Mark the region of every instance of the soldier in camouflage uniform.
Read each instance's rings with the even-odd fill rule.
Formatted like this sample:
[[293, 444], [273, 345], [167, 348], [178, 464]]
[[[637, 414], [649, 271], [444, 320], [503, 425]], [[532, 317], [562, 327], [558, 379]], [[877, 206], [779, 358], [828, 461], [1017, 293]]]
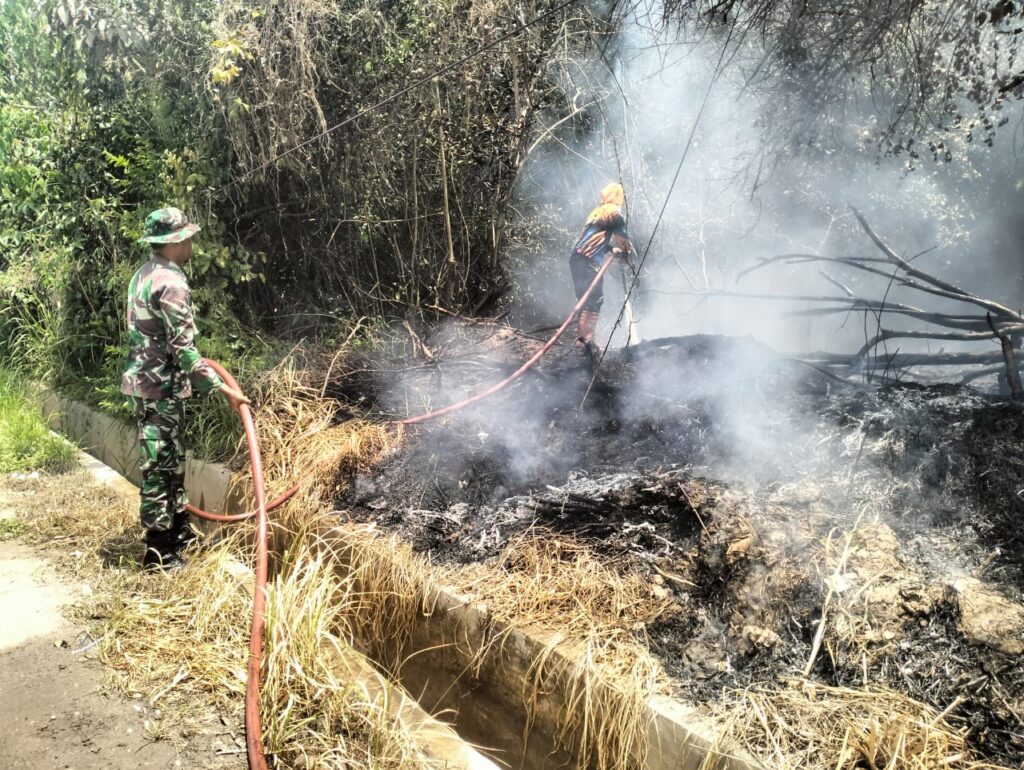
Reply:
[[195, 536], [189, 525], [184, 484], [185, 452], [182, 435], [184, 401], [194, 390], [204, 394], [218, 389], [228, 400], [234, 410], [249, 402], [243, 394], [227, 386], [203, 360], [195, 346], [196, 331], [189, 287], [181, 267], [191, 259], [191, 237], [200, 230], [177, 207], [154, 211], [146, 218], [146, 233], [140, 240], [153, 246], [149, 260], [135, 273], [129, 284], [127, 309], [130, 351], [120, 388], [131, 399], [138, 422], [142, 477], [140, 517], [147, 536], [144, 566], [166, 569], [183, 565], [180, 552]]

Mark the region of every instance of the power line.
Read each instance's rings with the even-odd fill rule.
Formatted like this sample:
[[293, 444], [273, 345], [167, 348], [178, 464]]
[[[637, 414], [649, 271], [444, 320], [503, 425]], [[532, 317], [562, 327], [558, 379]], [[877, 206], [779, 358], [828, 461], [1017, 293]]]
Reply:
[[211, 195], [215, 195], [232, 186], [256, 174], [285, 157], [320, 140], [335, 131], [384, 106], [423, 85], [442, 76], [466, 63], [472, 59], [504, 42], [557, 13], [580, 0], [565, 0], [558, 5], [541, 14], [532, 20], [520, 25], [507, 33], [483, 45], [460, 59], [450, 63], [431, 73], [416, 80], [409, 85], [393, 93], [368, 107], [329, 127], [314, 136], [275, 156], [237, 178], [216, 189]]

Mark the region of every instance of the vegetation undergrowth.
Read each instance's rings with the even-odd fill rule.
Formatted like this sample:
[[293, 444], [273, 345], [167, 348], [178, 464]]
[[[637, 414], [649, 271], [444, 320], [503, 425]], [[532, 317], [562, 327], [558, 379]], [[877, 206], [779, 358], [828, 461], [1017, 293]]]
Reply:
[[16, 373], [0, 368], [0, 473], [7, 473], [40, 470], [50, 472], [58, 472], [69, 469], [75, 463], [76, 455], [74, 447], [65, 440], [51, 433], [39, 409], [30, 400], [23, 381]]
[[[480, 39], [517, 26], [520, 9], [509, 1], [456, 8], [447, 0], [403, 0], [387, 13], [360, 2], [226, 2], [173, 0], [157, 6], [98, 0], [11, 0], [0, 5], [0, 362], [111, 413], [131, 417], [118, 386], [126, 352], [124, 306], [127, 281], [146, 255], [138, 240], [148, 211], [175, 204], [201, 225], [189, 273], [202, 353], [225, 364], [246, 388], [252, 374], [273, 367], [282, 340], [345, 340], [350, 326], [428, 312], [432, 304], [453, 312], [476, 305], [495, 291], [504, 219], [532, 114], [555, 86], [543, 68], [546, 55], [591, 23], [590, 13], [556, 14], [511, 46], [468, 61], [454, 84], [420, 89], [365, 118], [356, 131], [332, 134], [305, 149], [294, 146], [336, 117], [478, 47]], [[186, 438], [197, 453], [213, 460], [229, 456], [239, 436], [236, 421], [217, 399], [194, 399]], [[429, 115], [429, 126], [409, 131], [407, 115]], [[288, 147], [299, 151], [273, 162]]]

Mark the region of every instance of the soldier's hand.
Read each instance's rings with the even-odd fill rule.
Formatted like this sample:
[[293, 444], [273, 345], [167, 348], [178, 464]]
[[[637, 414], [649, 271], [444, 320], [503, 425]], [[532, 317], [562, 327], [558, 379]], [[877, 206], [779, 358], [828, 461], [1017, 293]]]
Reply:
[[230, 406], [234, 411], [239, 412], [241, 405], [251, 406], [251, 402], [242, 392], [224, 384], [219, 390], [226, 398]]

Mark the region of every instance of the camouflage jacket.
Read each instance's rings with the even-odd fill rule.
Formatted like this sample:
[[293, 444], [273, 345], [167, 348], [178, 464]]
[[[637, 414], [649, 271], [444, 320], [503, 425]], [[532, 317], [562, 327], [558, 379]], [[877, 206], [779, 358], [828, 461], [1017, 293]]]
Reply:
[[121, 390], [124, 394], [149, 399], [175, 397], [184, 398], [191, 395], [193, 387], [202, 394], [220, 387], [223, 382], [212, 369], [203, 362], [194, 342], [196, 331], [189, 287], [185, 275], [179, 266], [155, 254], [134, 275], [129, 283], [127, 309], [129, 340], [129, 358], [122, 377]]

